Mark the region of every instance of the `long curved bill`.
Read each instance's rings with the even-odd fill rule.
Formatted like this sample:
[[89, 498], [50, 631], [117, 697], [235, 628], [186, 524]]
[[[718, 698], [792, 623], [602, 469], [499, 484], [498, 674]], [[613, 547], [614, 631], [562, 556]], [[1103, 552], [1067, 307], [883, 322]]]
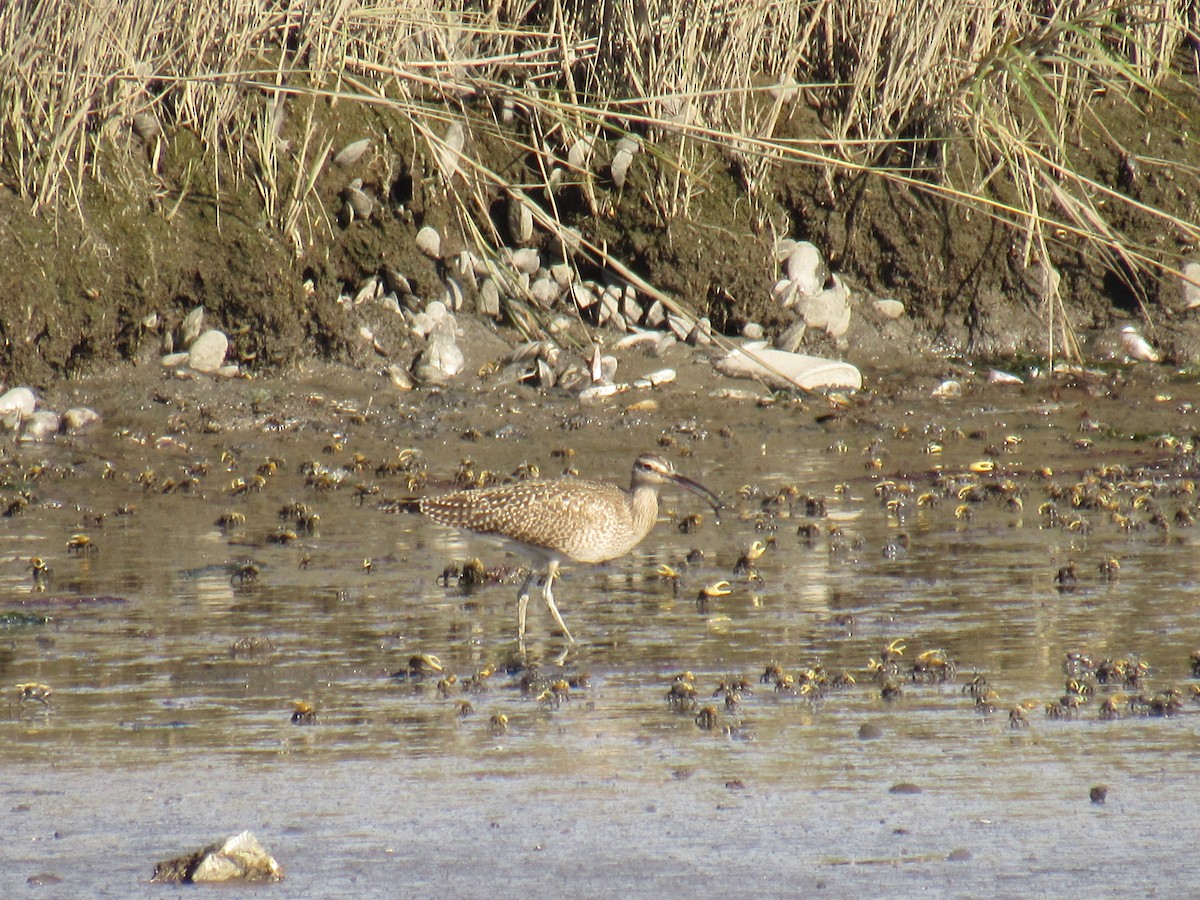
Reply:
[[681, 474], [675, 473], [671, 476], [672, 481], [692, 493], [702, 498], [709, 504], [717, 515], [718, 522], [723, 504], [718, 496], [712, 491], [698, 482]]

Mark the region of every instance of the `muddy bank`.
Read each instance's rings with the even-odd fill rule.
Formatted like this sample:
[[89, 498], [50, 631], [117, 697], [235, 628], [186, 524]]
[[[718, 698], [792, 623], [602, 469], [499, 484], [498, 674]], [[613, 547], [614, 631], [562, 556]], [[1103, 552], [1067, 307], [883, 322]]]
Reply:
[[[319, 109], [325, 129], [339, 145], [364, 135], [372, 149], [353, 165], [323, 167], [307, 211], [315, 240], [296, 242], [269, 225], [251, 184], [225, 185], [205, 170], [196, 137], [181, 127], [157, 148], [126, 132], [108, 162], [122, 174], [101, 185], [88, 181], [78, 204], [31, 216], [27, 202], [0, 187], [0, 333], [0, 378], [43, 385], [119, 361], [152, 362], [188, 311], [203, 305], [211, 322], [231, 336], [230, 359], [258, 372], [312, 359], [366, 366], [409, 365], [421, 346], [393, 317], [376, 309], [348, 309], [346, 302], [372, 277], [390, 284], [400, 275], [413, 306], [444, 297], [453, 254], [476, 243], [466, 236], [475, 227], [505, 232], [505, 199], [493, 190], [491, 223], [457, 220], [457, 207], [429, 177], [428, 148], [385, 112], [364, 113], [345, 107]], [[1021, 252], [1021, 231], [962, 205], [898, 184], [790, 163], [770, 169], [753, 197], [744, 190], [744, 173], [709, 147], [705, 183], [678, 217], [665, 219], [645, 162], [636, 160], [622, 189], [602, 178], [591, 193], [567, 185], [552, 204], [560, 219], [698, 317], [707, 317], [718, 335], [737, 336], [755, 322], [776, 337], [796, 319], [770, 296], [778, 274], [772, 251], [780, 233], [813, 241], [850, 290], [854, 315], [849, 333], [835, 337], [810, 327], [799, 349], [868, 365], [911, 364], [930, 355], [999, 358], [1045, 354], [1051, 319]], [[1144, 108], [1102, 100], [1106, 134], [1080, 133], [1076, 161], [1098, 186], [1195, 222], [1200, 185], [1181, 183], [1179, 173], [1200, 171], [1200, 150], [1173, 130], [1181, 112], [1200, 117], [1195, 93], [1177, 92]], [[1177, 276], [1145, 277], [1116, 261], [1088, 257], [1065, 235], [1051, 255], [1061, 277], [1062, 308], [1055, 312], [1055, 329], [1066, 323], [1087, 341], [1091, 333], [1138, 321], [1174, 363], [1189, 367], [1200, 354], [1200, 330], [1182, 306]], [[1189, 236], [1138, 207], [1123, 205], [1114, 222], [1130, 245], [1152, 248], [1180, 265], [1193, 250]], [[482, 323], [521, 328], [502, 333], [508, 343], [549, 330], [555, 314], [577, 315], [568, 298], [553, 308], [484, 309]], [[514, 184], [535, 181], [529, 162], [512, 156], [511, 146], [479, 137], [470, 144], [472, 156]], [[798, 103], [780, 128], [783, 136], [811, 137], [822, 128], [818, 113]], [[620, 284], [623, 280], [602, 259], [582, 253], [573, 259], [579, 277]], [[366, 219], [347, 216], [346, 191], [353, 178], [376, 202]], [[426, 224], [443, 233], [442, 260], [418, 251], [414, 236]], [[908, 311], [895, 322], [873, 314], [871, 300], [898, 298]], [[961, 171], [980, 164], [968, 147], [950, 142], [951, 166]], [[551, 261], [556, 243], [539, 228], [527, 243]], [[467, 313], [481, 309], [478, 288], [467, 278], [462, 302]], [[1136, 146], [1139, 166], [1120, 148]]]

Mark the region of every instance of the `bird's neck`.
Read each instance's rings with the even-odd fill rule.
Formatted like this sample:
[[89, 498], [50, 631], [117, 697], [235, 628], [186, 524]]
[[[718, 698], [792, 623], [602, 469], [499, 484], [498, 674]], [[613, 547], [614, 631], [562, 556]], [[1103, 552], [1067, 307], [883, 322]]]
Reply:
[[634, 529], [640, 541], [653, 527], [658, 517], [658, 491], [656, 487], [642, 485], [632, 489], [628, 497], [628, 504]]

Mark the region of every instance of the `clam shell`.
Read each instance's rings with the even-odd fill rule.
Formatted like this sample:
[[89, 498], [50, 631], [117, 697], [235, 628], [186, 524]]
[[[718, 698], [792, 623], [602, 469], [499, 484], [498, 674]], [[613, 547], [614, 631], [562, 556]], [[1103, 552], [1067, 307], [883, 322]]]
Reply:
[[339, 166], [345, 168], [351, 166], [361, 158], [370, 146], [370, 138], [364, 138], [352, 142], [343, 147], [333, 158], [334, 163]]
[[431, 226], [425, 226], [418, 231], [415, 241], [417, 248], [428, 257], [435, 259], [441, 259], [441, 237], [438, 231]]
[[436, 157], [438, 165], [447, 181], [451, 181], [460, 170], [462, 150], [465, 145], [465, 132], [461, 122], [453, 121], [448, 127], [441, 144], [437, 149]]

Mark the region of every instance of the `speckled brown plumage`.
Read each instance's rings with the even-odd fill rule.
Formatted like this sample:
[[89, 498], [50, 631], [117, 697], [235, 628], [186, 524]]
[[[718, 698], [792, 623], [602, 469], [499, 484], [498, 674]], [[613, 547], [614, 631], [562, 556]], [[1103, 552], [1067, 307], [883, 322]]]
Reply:
[[[717, 498], [704, 487], [675, 472], [670, 463], [656, 454], [644, 454], [635, 462], [629, 491], [605, 482], [574, 479], [533, 480], [427, 498], [421, 501], [419, 510], [440, 524], [467, 530], [504, 542], [543, 564], [547, 572], [543, 592], [546, 603], [566, 638], [572, 640], [553, 601], [552, 584], [561, 562], [599, 563], [627, 555], [649, 532], [657, 520], [659, 488], [674, 482], [719, 506]], [[518, 603], [519, 637], [523, 637], [531, 575], [522, 588]]]

